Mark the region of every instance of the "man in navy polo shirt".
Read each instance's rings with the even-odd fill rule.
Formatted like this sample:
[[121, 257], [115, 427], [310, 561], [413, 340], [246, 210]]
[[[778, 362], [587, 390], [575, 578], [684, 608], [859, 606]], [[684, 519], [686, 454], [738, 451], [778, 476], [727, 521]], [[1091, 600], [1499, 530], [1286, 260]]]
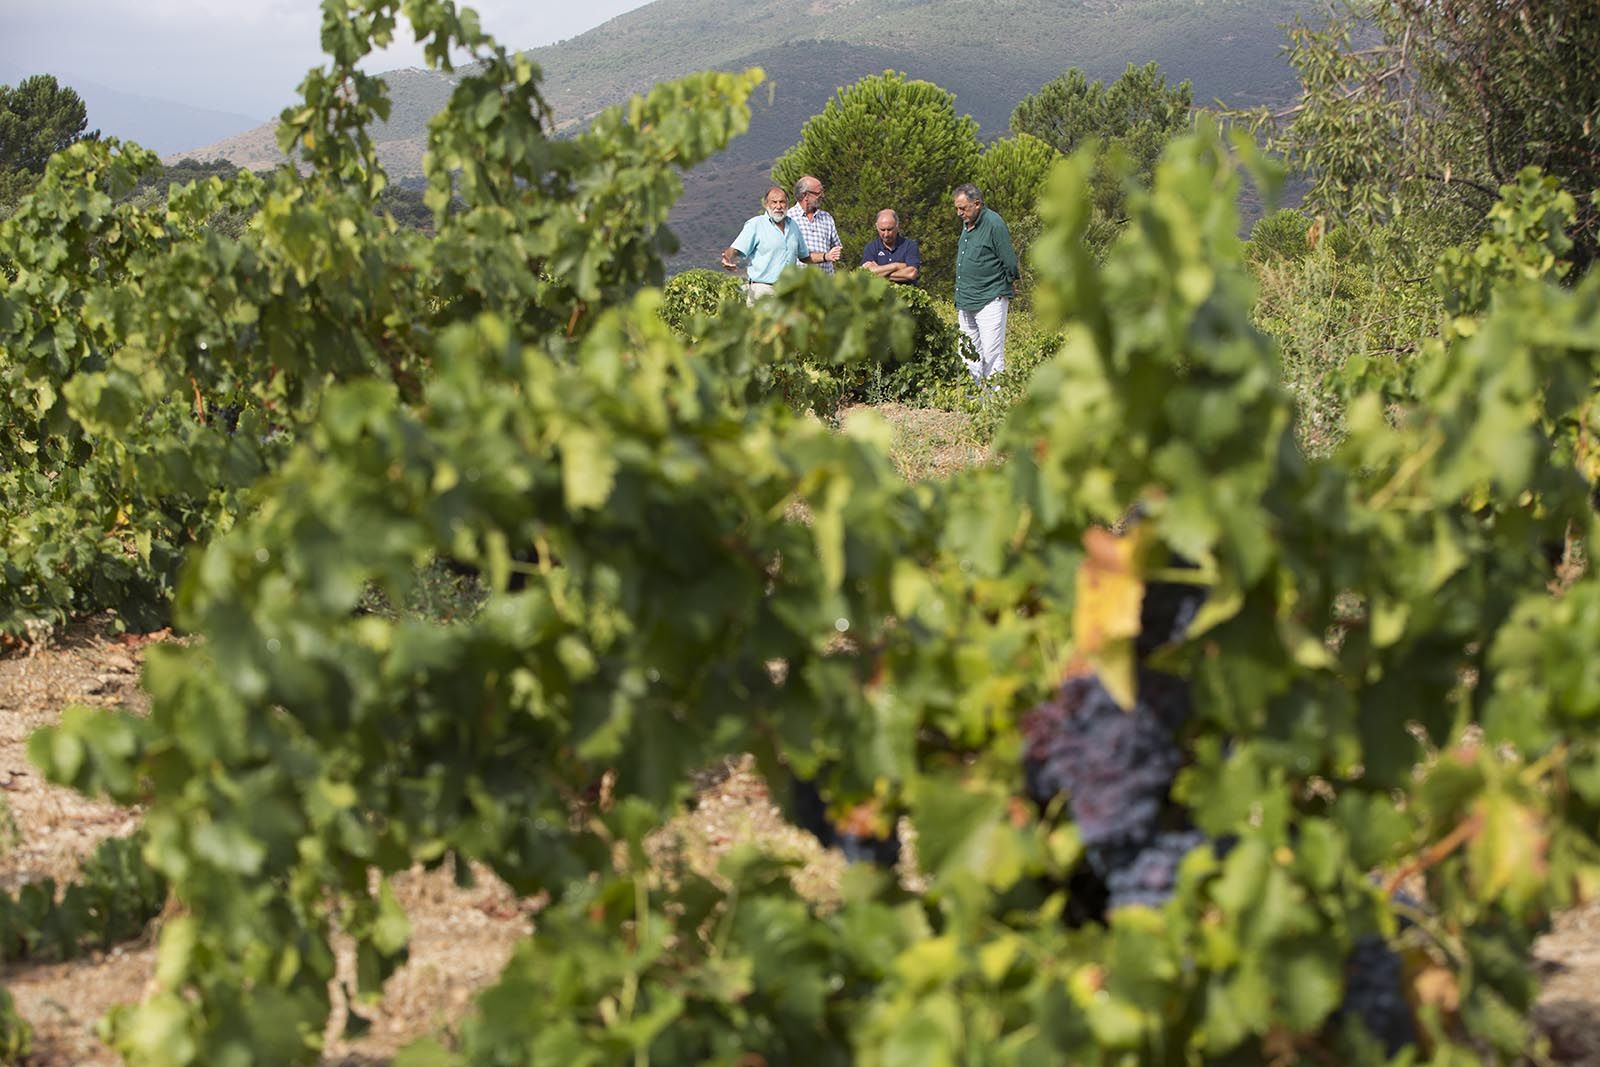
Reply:
[[896, 212], [891, 209], [883, 209], [876, 218], [876, 229], [879, 236], [865, 246], [861, 267], [892, 282], [903, 284], [914, 284], [920, 276], [920, 255], [916, 241], [902, 236], [899, 231], [899, 220]]
[[746, 259], [748, 280], [747, 303], [753, 303], [756, 298], [771, 294], [781, 272], [798, 261], [822, 263], [822, 254], [809, 253], [798, 223], [787, 216], [788, 196], [781, 186], [770, 186], [763, 200], [765, 211], [747, 221], [736, 239], [721, 255], [721, 266], [731, 272], [737, 269], [739, 256]]

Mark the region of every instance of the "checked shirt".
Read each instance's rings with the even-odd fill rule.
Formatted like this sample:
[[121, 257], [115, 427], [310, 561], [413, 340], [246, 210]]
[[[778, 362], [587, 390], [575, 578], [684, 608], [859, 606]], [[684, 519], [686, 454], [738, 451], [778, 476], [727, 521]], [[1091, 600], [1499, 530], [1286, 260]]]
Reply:
[[[803, 208], [797, 204], [789, 209], [787, 217], [797, 221], [809, 252], [825, 252], [837, 244], [841, 244], [833, 216], [825, 210], [819, 208], [810, 219], [806, 218]], [[827, 273], [834, 273], [835, 263], [825, 262], [819, 265]]]

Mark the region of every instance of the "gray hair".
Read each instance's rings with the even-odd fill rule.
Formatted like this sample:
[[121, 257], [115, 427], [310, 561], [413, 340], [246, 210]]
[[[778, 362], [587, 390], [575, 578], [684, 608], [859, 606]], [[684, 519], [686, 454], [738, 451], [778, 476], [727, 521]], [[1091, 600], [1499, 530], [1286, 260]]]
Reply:
[[960, 196], [973, 203], [982, 204], [983, 200], [982, 193], [976, 185], [971, 183], [965, 183], [956, 187], [953, 193], [953, 197]]
[[816, 182], [820, 185], [820, 180], [811, 175], [804, 175], [795, 183], [792, 194], [795, 201], [797, 201], [806, 194], [808, 184], [812, 182]]
[[875, 225], [878, 218], [885, 214], [890, 215], [894, 222], [895, 227], [898, 231], [900, 224], [900, 218], [895, 210], [886, 208], [877, 213], [875, 217]]

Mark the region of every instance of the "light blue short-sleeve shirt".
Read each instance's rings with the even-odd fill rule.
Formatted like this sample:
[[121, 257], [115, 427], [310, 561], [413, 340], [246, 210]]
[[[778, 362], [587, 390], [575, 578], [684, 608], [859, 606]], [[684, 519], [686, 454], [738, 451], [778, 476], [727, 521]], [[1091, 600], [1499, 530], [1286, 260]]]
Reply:
[[748, 278], [751, 282], [775, 284], [781, 272], [809, 254], [799, 226], [792, 219], [782, 231], [764, 212], [748, 220], [731, 247], [746, 257]]

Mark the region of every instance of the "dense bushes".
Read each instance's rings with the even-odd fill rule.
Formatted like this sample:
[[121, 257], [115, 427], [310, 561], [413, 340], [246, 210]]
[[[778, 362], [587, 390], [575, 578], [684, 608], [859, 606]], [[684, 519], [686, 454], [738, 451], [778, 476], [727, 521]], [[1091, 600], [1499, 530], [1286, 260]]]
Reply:
[[1438, 247], [1439, 230], [1430, 220], [1406, 217], [1364, 229], [1287, 209], [1265, 217], [1254, 228], [1245, 252], [1260, 285], [1253, 320], [1282, 347], [1286, 380], [1299, 402], [1298, 428], [1301, 445], [1316, 453], [1327, 450], [1343, 435], [1346, 406], [1353, 396], [1365, 393], [1403, 393], [1427, 343], [1452, 334], [1457, 318], [1487, 310], [1493, 291], [1521, 281], [1571, 279], [1573, 243], [1566, 231], [1576, 218], [1575, 200], [1552, 179], [1531, 168], [1505, 187], [1483, 222], [1484, 233], [1468, 245]]
[[1286, 207], [1264, 216], [1252, 226], [1246, 249], [1246, 256], [1252, 264], [1282, 261], [1293, 263], [1302, 259], [1317, 245], [1322, 235], [1318, 224], [1301, 210]]
[[1448, 244], [1471, 239], [1502, 187], [1531, 165], [1559, 180], [1575, 198], [1571, 258], [1581, 271], [1600, 251], [1600, 205], [1588, 197], [1600, 182], [1600, 82], [1593, 77], [1594, 57], [1600, 50], [1600, 24], [1592, 4], [1570, 0], [1380, 0], [1372, 4], [1339, 3], [1324, 26], [1297, 24], [1291, 30], [1289, 56], [1303, 83], [1299, 103], [1274, 115], [1261, 108], [1253, 117], [1271, 131], [1268, 141], [1311, 179], [1309, 200], [1316, 211], [1366, 227], [1405, 216], [1422, 216]]
[[664, 322], [686, 340], [695, 340], [694, 323], [695, 317], [707, 317], [719, 314], [724, 304], [744, 299], [744, 284], [736, 275], [705, 268], [695, 268], [678, 274], [669, 279], [664, 287], [660, 314]]
[[[792, 402], [800, 395], [794, 388], [797, 379], [805, 381], [807, 395], [816, 399], [801, 404], [831, 417], [844, 404], [860, 402], [930, 403], [970, 377], [960, 357], [960, 335], [953, 323], [953, 308], [914, 285], [873, 284], [880, 300], [893, 302], [894, 314], [910, 327], [910, 343], [905, 351], [879, 350], [843, 366], [824, 353], [803, 353], [793, 368], [776, 368], [781, 372], [773, 379], [779, 393]], [[675, 275], [664, 287], [660, 316], [683, 339], [693, 341], [705, 338], [709, 320], [728, 314], [739, 322], [747, 322], [741, 282], [731, 275], [707, 269], [695, 269]], [[814, 280], [819, 284], [831, 284], [824, 275]]]
[[52, 879], [25, 884], [12, 893], [0, 893], [0, 961], [8, 963], [72, 960], [91, 950], [107, 948], [140, 935], [167, 901], [167, 881], [143, 862], [140, 854], [147, 840], [142, 833], [129, 838], [107, 838], [82, 864], [75, 879], [59, 888]]
[[1108, 83], [1089, 80], [1081, 70], [1071, 68], [1019, 102], [1010, 119], [1012, 134], [1034, 136], [1063, 154], [1094, 144], [1101, 161], [1095, 176], [1095, 207], [1103, 217], [1120, 218], [1126, 180], [1147, 186], [1161, 151], [1171, 139], [1190, 125], [1191, 85], [1186, 81], [1170, 86], [1154, 61], [1141, 67], [1130, 64], [1120, 76]]

